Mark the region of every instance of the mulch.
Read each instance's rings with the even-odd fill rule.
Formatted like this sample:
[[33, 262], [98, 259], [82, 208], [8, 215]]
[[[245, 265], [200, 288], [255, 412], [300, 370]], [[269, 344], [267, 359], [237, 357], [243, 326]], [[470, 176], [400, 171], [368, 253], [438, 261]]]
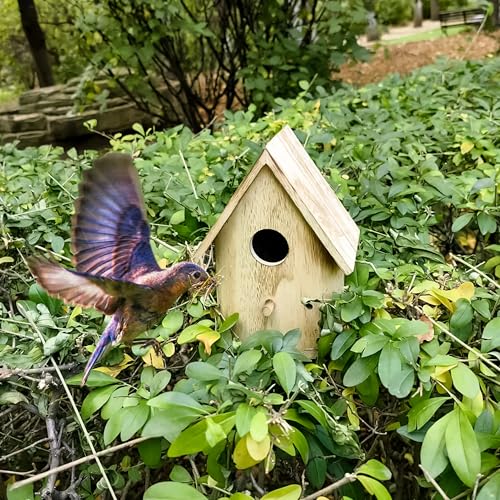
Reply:
[[372, 57], [367, 62], [349, 63], [342, 66], [339, 73], [335, 75], [335, 78], [354, 85], [359, 86], [379, 81], [389, 74], [394, 73], [405, 75], [417, 68], [431, 64], [441, 57], [452, 59], [474, 60], [497, 55], [500, 51], [500, 31], [492, 34], [480, 34], [476, 37], [470, 33], [462, 33], [455, 35], [427, 41], [411, 42], [399, 45], [376, 46]]

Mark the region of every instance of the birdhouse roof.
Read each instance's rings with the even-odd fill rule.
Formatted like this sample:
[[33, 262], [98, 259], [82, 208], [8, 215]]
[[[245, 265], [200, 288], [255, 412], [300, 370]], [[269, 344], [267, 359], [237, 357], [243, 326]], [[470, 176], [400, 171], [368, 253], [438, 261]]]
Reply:
[[195, 257], [199, 259], [205, 254], [262, 168], [267, 166], [287, 193], [315, 234], [343, 272], [348, 275], [353, 271], [359, 237], [359, 229], [330, 186], [310, 157], [289, 126], [285, 126], [267, 145], [252, 169], [242, 182], [218, 219], [196, 250]]

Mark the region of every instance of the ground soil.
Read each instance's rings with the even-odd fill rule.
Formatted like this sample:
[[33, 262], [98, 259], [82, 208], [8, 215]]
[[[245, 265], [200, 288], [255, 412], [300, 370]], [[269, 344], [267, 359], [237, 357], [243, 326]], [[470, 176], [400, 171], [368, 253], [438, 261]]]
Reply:
[[399, 45], [374, 45], [370, 49], [374, 53], [368, 62], [358, 63], [349, 63], [343, 66], [336, 78], [348, 83], [360, 86], [370, 83], [379, 81], [391, 73], [407, 74], [417, 68], [433, 63], [440, 57], [446, 57], [452, 59], [465, 59], [470, 60], [493, 56], [500, 52], [500, 32], [492, 34], [479, 34], [476, 38], [473, 34], [462, 33], [433, 40], [406, 43]]

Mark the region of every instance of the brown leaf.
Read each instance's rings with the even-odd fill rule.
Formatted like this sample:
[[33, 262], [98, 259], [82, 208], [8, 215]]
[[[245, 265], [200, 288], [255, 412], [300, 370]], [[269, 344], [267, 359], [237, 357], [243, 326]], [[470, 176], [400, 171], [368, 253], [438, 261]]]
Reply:
[[434, 329], [433, 324], [429, 318], [425, 315], [421, 315], [419, 319], [421, 321], [427, 324], [428, 325], [428, 329], [426, 333], [417, 336], [419, 343], [427, 342], [432, 340], [434, 336]]

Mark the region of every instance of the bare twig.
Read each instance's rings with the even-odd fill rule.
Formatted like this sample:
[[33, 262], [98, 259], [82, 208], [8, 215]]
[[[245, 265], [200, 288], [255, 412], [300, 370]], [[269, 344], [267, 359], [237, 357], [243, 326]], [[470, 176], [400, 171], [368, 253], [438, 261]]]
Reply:
[[[53, 390], [51, 397], [53, 398], [49, 404], [46, 421], [47, 435], [49, 442], [49, 470], [54, 470], [59, 466], [60, 456], [61, 455], [60, 440], [57, 429], [56, 417], [59, 406], [59, 399], [57, 394]], [[42, 499], [52, 499], [56, 485], [57, 473], [53, 473], [48, 479], [46, 485], [43, 489], [41, 495]]]
[[36, 446], [41, 443], [45, 442], [50, 438], [42, 438], [21, 449], [15, 451], [9, 454], [0, 457], [0, 462], [3, 462], [14, 456], [30, 449]]
[[[444, 333], [455, 342], [459, 344], [466, 349], [471, 352], [476, 356], [482, 361], [489, 366], [494, 370], [500, 373], [500, 368], [493, 362], [484, 356], [484, 354], [472, 348], [467, 344], [457, 337], [446, 328], [433, 319], [427, 315], [428, 320], [435, 326], [443, 333]], [[419, 313], [424, 314], [424, 311], [418, 306], [415, 307]]]
[[500, 284], [499, 284], [482, 271], [480, 270], [475, 266], [469, 263], [465, 260], [458, 256], [452, 253], [449, 253], [450, 257], [464, 265], [470, 269], [476, 272], [490, 283], [496, 287], [498, 289], [500, 289]]
[[[10, 475], [27, 476], [31, 476], [34, 472], [34, 470], [23, 472], [7, 470], [0, 469], [0, 473], [3, 474]], [[18, 484], [19, 483], [15, 483], [15, 486], [12, 487], [12, 489], [16, 488]], [[30, 480], [26, 480], [24, 481], [28, 481]]]
[[431, 483], [438, 493], [442, 496], [443, 500], [450, 500], [450, 499], [436, 481], [422, 465], [419, 465], [419, 467], [423, 472], [426, 479]]
[[315, 492], [307, 496], [302, 498], [302, 500], [314, 500], [319, 497], [327, 495], [339, 488], [345, 485], [355, 481], [357, 478], [356, 474], [351, 474], [347, 473], [343, 478]]
[[[83, 432], [90, 449], [94, 457], [108, 489], [113, 500], [118, 500], [112, 486], [108, 476], [104, 467], [99, 459], [91, 438], [89, 433], [82, 419], [75, 402], [70, 390], [59, 367], [56, 362], [53, 356], [50, 356], [50, 360], [59, 378], [67, 396], [74, 413], [75, 417]], [[45, 338], [37, 326], [33, 321], [29, 315], [27, 319], [33, 329], [39, 337], [43, 345], [45, 344]]]
[[[21, 487], [43, 479], [55, 473], [59, 473], [77, 466], [91, 461], [99, 457], [111, 454], [117, 451], [143, 442], [149, 439], [148, 437], [140, 437], [135, 439], [134, 439], [106, 449], [95, 453], [96, 454], [89, 455], [60, 466], [55, 469], [43, 472], [23, 481], [17, 482], [13, 486], [13, 488]], [[25, 475], [30, 474], [31, 473], [21, 473]]]
[[259, 495], [263, 496], [265, 493], [265, 491], [258, 483], [251, 472], [248, 474], [250, 475], [250, 479], [254, 488], [257, 492]]
[[183, 151], [179, 150], [179, 154], [189, 180], [195, 199], [196, 199], [200, 198], [198, 197], [194, 183], [190, 173], [186, 162], [182, 152]]
[[[12, 369], [0, 368], [0, 380], [9, 378], [13, 376], [21, 375], [27, 375], [40, 374], [48, 372], [52, 372], [56, 371], [54, 367], [47, 366], [43, 367], [25, 369], [18, 368]], [[71, 370], [77, 367], [79, 363], [70, 363], [65, 365], [60, 365], [59, 368], [62, 371]]]

